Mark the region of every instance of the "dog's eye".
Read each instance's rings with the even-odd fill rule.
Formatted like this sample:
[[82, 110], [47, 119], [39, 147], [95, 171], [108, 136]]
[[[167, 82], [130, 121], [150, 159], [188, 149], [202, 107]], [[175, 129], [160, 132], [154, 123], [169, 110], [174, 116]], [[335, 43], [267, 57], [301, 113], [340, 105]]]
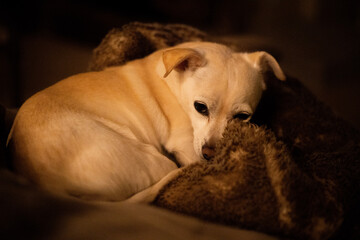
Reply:
[[200, 113], [202, 115], [207, 116], [209, 115], [209, 111], [207, 106], [206, 105], [206, 104], [196, 101], [194, 103], [194, 107], [198, 113]]
[[233, 116], [234, 119], [237, 119], [241, 121], [245, 121], [250, 119], [251, 115], [249, 113], [245, 112], [240, 112], [242, 113], [238, 113]]

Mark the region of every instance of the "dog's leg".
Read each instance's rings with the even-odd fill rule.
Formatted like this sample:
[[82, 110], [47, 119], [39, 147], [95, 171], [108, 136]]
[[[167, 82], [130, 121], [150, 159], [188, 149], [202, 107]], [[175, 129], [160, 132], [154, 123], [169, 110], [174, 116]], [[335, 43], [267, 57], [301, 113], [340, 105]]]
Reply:
[[137, 203], [151, 203], [156, 197], [160, 190], [180, 173], [182, 169], [180, 168], [172, 171], [155, 184], [144, 190], [135, 194], [129, 198], [125, 200], [124, 201], [124, 202]]
[[[11, 140], [12, 144], [16, 144], [17, 148], [22, 150], [17, 153], [14, 165], [18, 173], [26, 177], [37, 184], [50, 191], [78, 197], [83, 199], [96, 200], [122, 201], [154, 184], [174, 170], [178, 169], [175, 163], [165, 156], [159, 147], [139, 141], [129, 127], [101, 118], [96, 118], [85, 113], [77, 113], [54, 105], [53, 111], [38, 111], [36, 115], [31, 111], [22, 112], [16, 124], [28, 126], [29, 118], [33, 122], [32, 127], [25, 128], [15, 126]], [[47, 122], [43, 119], [52, 119]]]

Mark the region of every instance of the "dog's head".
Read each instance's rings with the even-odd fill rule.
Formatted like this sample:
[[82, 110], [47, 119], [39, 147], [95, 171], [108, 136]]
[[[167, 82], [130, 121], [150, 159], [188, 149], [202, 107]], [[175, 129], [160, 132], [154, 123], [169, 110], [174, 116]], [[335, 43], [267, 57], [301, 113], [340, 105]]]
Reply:
[[173, 48], [168, 49], [163, 52], [163, 63], [165, 70], [164, 77], [170, 88], [176, 96], [191, 120], [194, 132], [194, 148], [196, 153], [204, 159], [210, 159], [214, 154], [215, 142], [221, 138], [224, 130], [229, 121], [236, 119], [243, 121], [249, 121], [255, 110], [266, 87], [264, 79], [264, 72], [269, 70], [273, 72], [278, 79], [285, 80], [285, 76], [276, 60], [272, 56], [265, 52], [243, 53], [236, 53], [225, 46], [219, 44], [202, 42], [183, 43]]

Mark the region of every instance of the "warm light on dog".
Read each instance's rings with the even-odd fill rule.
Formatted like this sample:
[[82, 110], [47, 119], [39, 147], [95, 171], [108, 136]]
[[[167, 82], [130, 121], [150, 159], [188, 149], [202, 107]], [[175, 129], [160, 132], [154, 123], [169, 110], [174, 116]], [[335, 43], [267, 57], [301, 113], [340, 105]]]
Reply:
[[9, 139], [9, 145], [13, 151], [15, 169], [35, 183], [51, 191], [89, 199], [110, 200], [151, 201], [156, 195], [160, 188], [176, 175], [180, 166], [211, 159], [214, 155], [215, 142], [221, 138], [226, 125], [233, 119], [248, 121], [254, 112], [266, 87], [263, 73], [271, 70], [280, 81], [285, 79], [283, 72], [274, 58], [266, 52], [244, 53], [235, 53], [225, 46], [219, 44], [204, 42], [189, 42], [167, 49], [160, 50], [142, 59], [132, 61], [122, 66], [108, 68], [99, 72], [90, 72], [76, 75], [63, 80], [28, 99], [20, 109], [14, 123]]

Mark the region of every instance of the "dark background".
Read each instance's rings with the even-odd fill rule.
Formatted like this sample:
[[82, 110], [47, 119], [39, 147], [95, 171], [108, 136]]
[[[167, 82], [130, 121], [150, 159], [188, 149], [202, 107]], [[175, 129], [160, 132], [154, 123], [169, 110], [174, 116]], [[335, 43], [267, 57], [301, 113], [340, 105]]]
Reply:
[[133, 0], [123, 1], [109, 0], [97, 1], [44, 0], [23, 2], [0, 1], [0, 103], [8, 107], [18, 107], [27, 98], [39, 90], [67, 76], [87, 70], [92, 51], [110, 29], [134, 21], [169, 23], [183, 23], [191, 25], [212, 34], [257, 41], [261, 40], [270, 44], [280, 52], [280, 63], [286, 73], [298, 78], [314, 93], [344, 118], [360, 129], [360, 46], [359, 42], [360, 28], [360, 1], [332, 0], [229, 0], [210, 1], [200, 0], [157, 0], [139, 1]]

